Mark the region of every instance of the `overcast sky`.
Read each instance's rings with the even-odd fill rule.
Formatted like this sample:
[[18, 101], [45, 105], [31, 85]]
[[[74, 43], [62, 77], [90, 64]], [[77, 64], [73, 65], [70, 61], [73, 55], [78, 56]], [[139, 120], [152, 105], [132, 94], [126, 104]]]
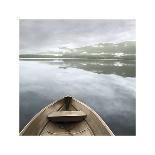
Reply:
[[73, 48], [88, 45], [104, 42], [118, 42], [130, 40], [136, 40], [135, 27], [135, 20], [106, 20], [97, 19], [93, 20], [20, 20], [20, 51], [30, 52], [34, 52], [34, 53], [38, 50], [40, 51], [53, 49], [61, 47], [66, 47]]

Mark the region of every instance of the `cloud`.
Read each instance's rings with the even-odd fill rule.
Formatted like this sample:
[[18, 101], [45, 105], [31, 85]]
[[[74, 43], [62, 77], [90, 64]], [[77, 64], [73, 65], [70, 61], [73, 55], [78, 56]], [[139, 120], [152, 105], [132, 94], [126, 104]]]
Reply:
[[23, 19], [21, 20], [20, 21], [20, 50], [29, 50], [33, 51], [38, 50], [47, 50], [53, 48], [72, 45], [70, 46], [72, 47], [76, 47], [103, 42], [116, 42], [130, 40], [135, 40], [135, 20], [107, 20], [97, 19], [87, 20], [89, 19], [83, 20], [79, 19], [79, 20], [45, 20], [27, 20]]

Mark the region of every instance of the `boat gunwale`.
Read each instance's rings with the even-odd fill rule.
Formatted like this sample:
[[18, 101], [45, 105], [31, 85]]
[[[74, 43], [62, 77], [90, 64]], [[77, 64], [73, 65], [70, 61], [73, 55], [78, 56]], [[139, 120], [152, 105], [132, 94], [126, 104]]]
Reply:
[[[101, 124], [102, 122], [102, 124], [107, 130], [110, 134], [112, 136], [114, 136], [113, 132], [111, 130], [103, 120], [95, 111], [96, 110], [94, 110], [86, 104], [84, 102], [80, 101], [77, 99], [73, 97], [72, 97], [75, 101], [81, 104], [83, 105], [81, 106], [83, 106], [92, 112], [93, 112], [100, 122]], [[89, 124], [88, 121], [87, 123]]]
[[[27, 129], [40, 114], [41, 114], [47, 109], [51, 106], [52, 106], [58, 102], [62, 100], [63, 100], [64, 96], [63, 98], [58, 99], [52, 102], [43, 108], [31, 118], [31, 119], [24, 127], [21, 131], [19, 135], [23, 136], [21, 135], [24, 134], [24, 133]], [[60, 106], [60, 108], [61, 108], [61, 107]]]
[[[109, 136], [114, 136], [113, 132], [111, 130], [99, 115], [90, 107], [83, 102], [77, 99], [72, 96], [65, 96], [62, 98], [60, 98], [52, 102], [46, 106], [33, 116], [32, 118], [25, 126], [21, 131], [19, 134], [21, 136], [23, 136], [24, 133], [33, 122], [35, 119], [47, 109], [51, 106], [52, 106], [57, 103], [63, 100], [64, 100], [65, 97], [70, 97], [75, 101], [78, 103], [79, 103], [87, 109], [91, 111], [96, 116], [100, 122], [106, 129], [109, 133], [111, 135]], [[62, 107], [61, 105], [60, 110]], [[87, 123], [89, 124], [88, 121]]]

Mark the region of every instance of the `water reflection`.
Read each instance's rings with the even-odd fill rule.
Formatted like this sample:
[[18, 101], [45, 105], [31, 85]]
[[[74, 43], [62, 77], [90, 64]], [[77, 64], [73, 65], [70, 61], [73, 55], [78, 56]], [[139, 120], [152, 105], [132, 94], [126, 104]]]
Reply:
[[[134, 67], [134, 63], [128, 62], [129, 63], [121, 62], [125, 65], [121, 66], [113, 66], [114, 62], [105, 61], [99, 62], [90, 61], [64, 60], [55, 60], [53, 61], [20, 61], [20, 131], [24, 126], [24, 125], [40, 110], [54, 100], [66, 95], [71, 95], [86, 103], [91, 107], [105, 120], [112, 130], [116, 135], [135, 135], [135, 85], [134, 70], [131, 68]], [[118, 76], [123, 74], [125, 76], [130, 75], [130, 77], [126, 77]], [[119, 69], [122, 67], [127, 67], [123, 69]], [[111, 68], [115, 69], [110, 71], [107, 69], [113, 69]], [[114, 71], [117, 75], [114, 75]]]
[[53, 65], [59, 65], [60, 68], [71, 68], [69, 67], [82, 69], [88, 71], [89, 71], [100, 74], [116, 74], [125, 77], [135, 77], [135, 60], [109, 60], [93, 59], [95, 60], [84, 59], [78, 60], [80, 59], [65, 59], [61, 60], [56, 60], [44, 61], [40, 61], [43, 63], [47, 63]]

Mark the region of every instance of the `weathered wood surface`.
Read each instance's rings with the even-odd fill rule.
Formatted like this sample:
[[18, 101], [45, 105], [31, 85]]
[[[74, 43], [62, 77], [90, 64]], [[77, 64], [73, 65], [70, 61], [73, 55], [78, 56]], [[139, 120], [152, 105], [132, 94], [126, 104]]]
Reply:
[[61, 100], [58, 101], [60, 102], [55, 101], [55, 102], [50, 104], [43, 109], [32, 118], [31, 120], [24, 128], [20, 133], [20, 135], [33, 135], [31, 136], [39, 135], [40, 133], [43, 129], [47, 123], [48, 121], [47, 115], [53, 111], [59, 111], [64, 105], [63, 99]]
[[84, 121], [75, 123], [76, 122], [67, 124], [59, 123], [54, 123], [50, 121], [49, 121], [44, 129], [40, 135], [43, 136], [61, 136], [65, 135], [74, 136], [80, 136], [84, 135], [89, 136], [93, 135], [93, 134], [90, 128], [85, 120]]
[[[53, 103], [52, 103], [46, 107], [33, 117], [32, 119], [21, 132], [20, 135], [39, 135], [44, 136], [42, 135], [55, 136], [60, 135], [79, 136], [83, 136], [102, 135], [106, 135], [110, 136], [114, 134], [112, 132], [106, 124], [96, 112], [82, 102], [79, 101], [74, 98], [70, 97], [66, 99], [64, 98]], [[55, 114], [59, 111], [62, 111], [59, 113], [63, 113], [64, 110], [73, 111], [81, 111], [85, 113], [86, 117], [83, 121], [79, 122], [59, 123], [50, 121], [47, 116], [54, 112]], [[67, 107], [66, 105], [67, 102]]]
[[69, 122], [67, 123], [72, 122], [77, 122], [82, 121], [86, 118], [86, 114], [84, 112], [80, 111], [56, 111], [58, 112], [53, 112], [48, 115], [48, 119], [53, 122]]
[[86, 119], [85, 119], [91, 129], [94, 134], [95, 135], [99, 135], [97, 136], [103, 135], [107, 136], [114, 135], [110, 129], [98, 114], [92, 109], [88, 106], [82, 102], [78, 101], [79, 100], [74, 99], [72, 103], [72, 106], [79, 110], [80, 110], [86, 113], [87, 115]]

